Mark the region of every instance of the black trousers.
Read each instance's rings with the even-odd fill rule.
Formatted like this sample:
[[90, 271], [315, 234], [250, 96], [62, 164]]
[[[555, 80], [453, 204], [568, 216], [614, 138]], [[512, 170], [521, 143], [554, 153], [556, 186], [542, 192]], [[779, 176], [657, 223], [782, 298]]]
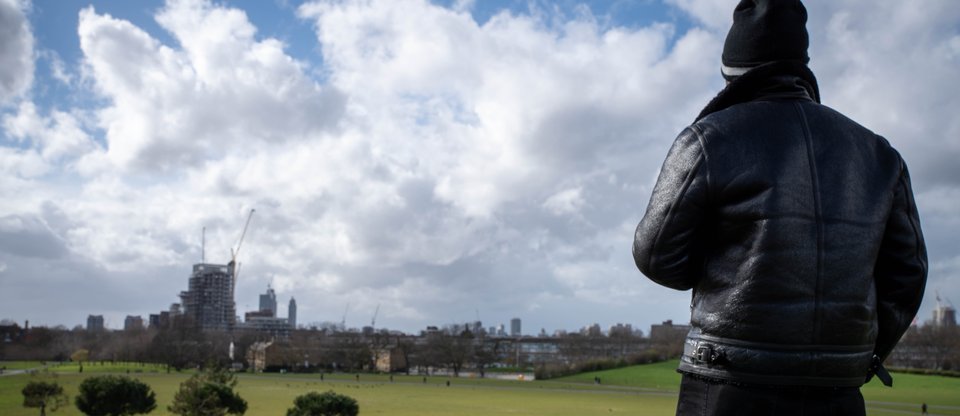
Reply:
[[677, 416], [722, 416], [729, 415], [744, 416], [748, 415], [805, 416], [865, 416], [864, 400], [858, 387], [805, 387], [753, 386], [737, 385], [707, 380], [684, 374], [681, 383], [677, 412]]

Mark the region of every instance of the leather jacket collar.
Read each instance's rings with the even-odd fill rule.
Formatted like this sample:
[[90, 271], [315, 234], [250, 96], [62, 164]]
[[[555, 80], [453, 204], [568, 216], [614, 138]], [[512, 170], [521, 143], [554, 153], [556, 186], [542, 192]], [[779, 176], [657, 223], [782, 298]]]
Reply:
[[809, 100], [820, 102], [820, 97], [817, 81], [811, 70], [803, 63], [791, 61], [776, 61], [756, 67], [731, 82], [712, 99], [696, 118], [696, 122], [710, 114], [740, 103], [759, 100], [796, 99]]

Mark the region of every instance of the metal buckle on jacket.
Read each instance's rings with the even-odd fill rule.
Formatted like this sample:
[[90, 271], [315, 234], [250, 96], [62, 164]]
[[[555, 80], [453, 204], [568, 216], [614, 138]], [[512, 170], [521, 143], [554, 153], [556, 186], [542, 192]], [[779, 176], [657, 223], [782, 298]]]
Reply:
[[699, 344], [697, 347], [693, 357], [696, 361], [708, 364], [712, 364], [717, 362], [721, 360], [723, 356], [722, 352], [721, 352], [714, 348], [714, 346], [709, 344]]
[[712, 345], [702, 344], [697, 347], [694, 357], [697, 361], [708, 363], [711, 363], [715, 359], [714, 352]]

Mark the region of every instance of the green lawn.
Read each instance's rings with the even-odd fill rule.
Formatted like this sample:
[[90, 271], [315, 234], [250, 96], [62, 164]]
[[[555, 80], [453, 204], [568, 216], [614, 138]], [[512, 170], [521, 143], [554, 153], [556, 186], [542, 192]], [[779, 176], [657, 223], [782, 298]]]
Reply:
[[[241, 374], [238, 390], [249, 403], [248, 416], [283, 414], [296, 396], [307, 392], [332, 390], [358, 399], [362, 414], [418, 415], [553, 415], [670, 414], [674, 412], [676, 397], [674, 393], [623, 391], [612, 386], [566, 385], [562, 383], [483, 380], [464, 378], [428, 377], [426, 384], [420, 376], [394, 376], [394, 382], [389, 382], [389, 376], [361, 374], [359, 383], [352, 374], [325, 375], [321, 382], [319, 375]], [[142, 372], [137, 374], [132, 366], [130, 375], [150, 384], [157, 394], [158, 408], [153, 415], [169, 415], [166, 409], [180, 383], [188, 377], [189, 373]], [[0, 416], [37, 415], [37, 409], [23, 409], [20, 389], [31, 379], [26, 375], [0, 377]], [[112, 367], [85, 366], [82, 375], [65, 366], [58, 369], [56, 379], [70, 395], [75, 395], [79, 384], [85, 378]], [[72, 405], [50, 415], [80, 415]], [[127, 374], [124, 367], [119, 374]], [[449, 379], [452, 386], [445, 386]]]
[[921, 404], [925, 402], [930, 406], [930, 414], [960, 416], [960, 378], [956, 378], [898, 373], [893, 373], [894, 385], [890, 388], [883, 386], [879, 381], [875, 379], [861, 389], [864, 397], [868, 404], [868, 409], [878, 410], [869, 414], [886, 415], [903, 414], [904, 411], [919, 414]]
[[37, 368], [43, 367], [40, 361], [0, 361], [0, 368], [6, 367], [6, 370], [21, 370]]
[[[361, 414], [418, 415], [596, 415], [622, 414], [643, 415], [670, 415], [674, 414], [679, 377], [675, 371], [676, 361], [572, 376], [554, 380], [530, 382], [431, 377], [424, 384], [422, 376], [395, 376], [392, 383], [386, 375], [361, 374], [359, 383], [353, 374], [327, 374], [321, 382], [319, 375], [240, 374], [239, 392], [249, 403], [248, 416], [283, 414], [297, 395], [312, 391], [332, 390], [354, 397], [360, 404]], [[934, 414], [960, 416], [960, 379], [895, 373], [895, 388], [885, 388], [874, 382], [863, 388], [870, 415], [897, 415], [919, 412], [920, 403], [926, 401]], [[154, 415], [169, 415], [166, 409], [180, 383], [189, 376], [189, 372], [167, 374], [162, 367], [117, 364], [105, 366], [86, 364], [81, 375], [74, 364], [55, 368], [57, 381], [73, 396], [84, 377], [106, 373], [128, 374], [151, 385], [156, 392], [159, 406]], [[37, 409], [23, 409], [20, 389], [31, 379], [29, 375], [0, 376], [0, 416], [39, 415]], [[49, 415], [80, 415], [72, 405]], [[600, 377], [602, 384], [594, 384], [594, 377]]]
[[668, 361], [666, 362], [602, 371], [583, 373], [571, 376], [550, 380], [550, 382], [594, 384], [594, 378], [599, 376], [601, 385], [627, 386], [644, 389], [649, 389], [674, 392], [678, 391], [681, 378], [680, 374], [676, 372], [678, 361]]
[[[953, 378], [910, 374], [894, 373], [894, 387], [890, 388], [883, 386], [876, 378], [862, 388], [862, 393], [866, 401], [870, 415], [897, 415], [905, 412], [919, 413], [920, 405], [925, 402], [930, 406], [930, 412], [934, 414], [960, 416], [960, 378]], [[612, 384], [647, 389], [677, 391], [680, 383], [680, 375], [676, 373], [677, 361], [660, 363], [605, 371], [587, 373], [556, 379], [555, 382], [580, 383], [594, 383], [594, 377], [599, 377], [604, 385]]]

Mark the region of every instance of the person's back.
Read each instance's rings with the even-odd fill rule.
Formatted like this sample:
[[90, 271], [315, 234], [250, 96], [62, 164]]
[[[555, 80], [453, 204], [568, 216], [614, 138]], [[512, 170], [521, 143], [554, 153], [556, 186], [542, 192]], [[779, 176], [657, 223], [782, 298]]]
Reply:
[[[725, 366], [696, 372], [726, 379], [728, 371], [741, 373], [737, 380], [762, 383], [859, 386], [874, 354], [877, 328], [874, 270], [896, 188], [903, 172], [898, 155], [884, 140], [828, 108], [806, 99], [747, 102], [710, 115], [692, 126], [702, 150], [706, 183], [703, 190], [712, 218], [703, 231], [703, 271], [694, 287], [691, 348], [704, 347], [724, 352]], [[807, 352], [801, 360], [791, 358], [799, 347]], [[796, 367], [790, 371], [783, 371], [786, 358]], [[680, 369], [692, 369], [688, 361]]]
[[[717, 397], [700, 397], [712, 384], [728, 385], [711, 393], [746, 386], [731, 396], [761, 415], [777, 406], [799, 414], [844, 413], [863, 405], [857, 389], [890, 351], [917, 312], [926, 275], [926, 258], [908, 175], [903, 161], [884, 139], [820, 103], [816, 80], [806, 65], [805, 10], [798, 0], [742, 0], [724, 50], [724, 64], [756, 51], [729, 50], [742, 32], [759, 39], [754, 31], [772, 27], [788, 31], [793, 16], [801, 16], [802, 50], [794, 59], [768, 58], [746, 68], [723, 68], [731, 83], [711, 102], [694, 123], [677, 138], [665, 162], [646, 213], [637, 230], [633, 251], [637, 265], [649, 278], [667, 287], [684, 290], [692, 288], [691, 327], [679, 370], [685, 374], [678, 414], [692, 414], [689, 409], [724, 409]], [[844, 397], [845, 404], [830, 412], [830, 396]], [[826, 408], [794, 406], [814, 399]], [[791, 395], [802, 390], [801, 400]]]

